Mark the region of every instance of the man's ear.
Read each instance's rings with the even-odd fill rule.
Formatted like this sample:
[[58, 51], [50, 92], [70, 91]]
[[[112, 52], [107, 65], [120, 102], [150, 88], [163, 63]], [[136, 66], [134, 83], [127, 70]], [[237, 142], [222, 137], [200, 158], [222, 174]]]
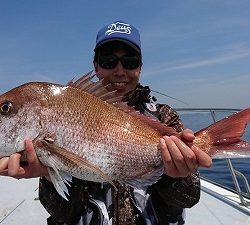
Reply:
[[142, 65], [141, 63], [140, 70], [140, 74], [141, 72], [143, 63]]
[[95, 70], [96, 74], [98, 71], [98, 63], [94, 61], [93, 63]]
[[100, 76], [98, 72], [99, 71], [98, 67], [98, 63], [97, 62], [93, 62], [96, 75], [100, 80]]

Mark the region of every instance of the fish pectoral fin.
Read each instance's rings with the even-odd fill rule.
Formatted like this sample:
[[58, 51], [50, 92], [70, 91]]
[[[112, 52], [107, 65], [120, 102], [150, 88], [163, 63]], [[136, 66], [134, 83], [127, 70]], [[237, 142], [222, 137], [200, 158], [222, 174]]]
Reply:
[[69, 196], [68, 188], [67, 187], [65, 183], [69, 184], [70, 185], [67, 181], [67, 178], [64, 178], [64, 177], [59, 171], [49, 167], [48, 170], [51, 181], [53, 184], [56, 190], [64, 199], [68, 201], [66, 194]]
[[58, 157], [48, 157], [47, 159], [50, 166], [49, 168], [48, 166], [48, 170], [51, 181], [53, 184], [57, 192], [66, 200], [68, 200], [67, 194], [69, 196], [68, 188], [67, 188], [66, 184], [69, 186], [71, 186], [72, 178], [73, 177], [69, 174], [65, 172], [60, 170], [58, 165], [59, 165], [58, 161]]
[[[63, 161], [72, 165], [74, 165], [80, 168], [84, 168], [86, 170], [90, 171], [98, 176], [104, 181], [109, 183], [116, 188], [115, 184], [111, 181], [113, 180], [99, 168], [80, 156], [76, 154], [65, 149], [66, 148], [59, 147], [46, 141], [47, 140], [41, 140], [40, 142], [43, 146], [48, 151], [53, 155], [53, 154], [60, 158]], [[56, 168], [52, 168], [56, 171]]]

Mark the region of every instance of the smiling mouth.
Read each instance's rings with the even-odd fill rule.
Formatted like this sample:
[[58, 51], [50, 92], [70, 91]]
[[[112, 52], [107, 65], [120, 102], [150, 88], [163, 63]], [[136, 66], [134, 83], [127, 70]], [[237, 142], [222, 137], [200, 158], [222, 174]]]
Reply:
[[126, 83], [128, 82], [112, 82], [113, 85], [122, 87], [128, 84]]
[[124, 88], [127, 84], [129, 82], [111, 82], [112, 85], [118, 88]]

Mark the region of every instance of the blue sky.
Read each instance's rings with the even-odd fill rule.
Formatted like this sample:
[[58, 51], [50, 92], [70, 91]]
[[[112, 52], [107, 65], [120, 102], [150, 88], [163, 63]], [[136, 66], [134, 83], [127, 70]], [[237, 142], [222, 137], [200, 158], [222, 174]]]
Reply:
[[188, 0], [178, 1], [174, 0], [154, 1], [129, 0], [123, 1], [111, 0], [107, 1], [43, 0], [0, 0], [0, 93], [28, 81], [46, 81], [60, 83], [65, 83], [74, 77], [78, 77], [92, 69], [93, 50], [97, 31], [105, 25], [119, 19], [134, 25], [140, 30], [144, 63], [141, 78], [142, 84], [149, 85], [152, 89], [180, 99], [188, 104], [184, 104], [163, 96], [156, 95], [159, 101], [167, 103], [174, 107], [220, 107], [243, 108], [250, 107], [250, 0]]

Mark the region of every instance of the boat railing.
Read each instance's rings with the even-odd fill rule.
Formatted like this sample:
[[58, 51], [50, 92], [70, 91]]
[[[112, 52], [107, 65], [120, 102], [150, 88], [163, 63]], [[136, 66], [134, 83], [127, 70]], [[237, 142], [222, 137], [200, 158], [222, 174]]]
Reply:
[[[249, 202], [244, 200], [244, 197], [250, 199], [250, 188], [249, 183], [245, 175], [239, 171], [235, 169], [234, 168], [230, 159], [228, 157], [226, 160], [230, 171], [235, 188], [236, 192], [238, 195], [242, 205], [248, 207], [250, 206]], [[240, 109], [230, 108], [232, 109], [224, 108], [176, 108], [177, 112], [207, 112], [211, 114], [211, 117], [214, 123], [215, 122], [217, 121], [216, 114], [218, 112], [222, 112], [235, 113], [239, 111], [240, 111]], [[241, 178], [243, 181], [243, 182], [246, 192], [244, 192], [241, 190], [237, 176]]]

